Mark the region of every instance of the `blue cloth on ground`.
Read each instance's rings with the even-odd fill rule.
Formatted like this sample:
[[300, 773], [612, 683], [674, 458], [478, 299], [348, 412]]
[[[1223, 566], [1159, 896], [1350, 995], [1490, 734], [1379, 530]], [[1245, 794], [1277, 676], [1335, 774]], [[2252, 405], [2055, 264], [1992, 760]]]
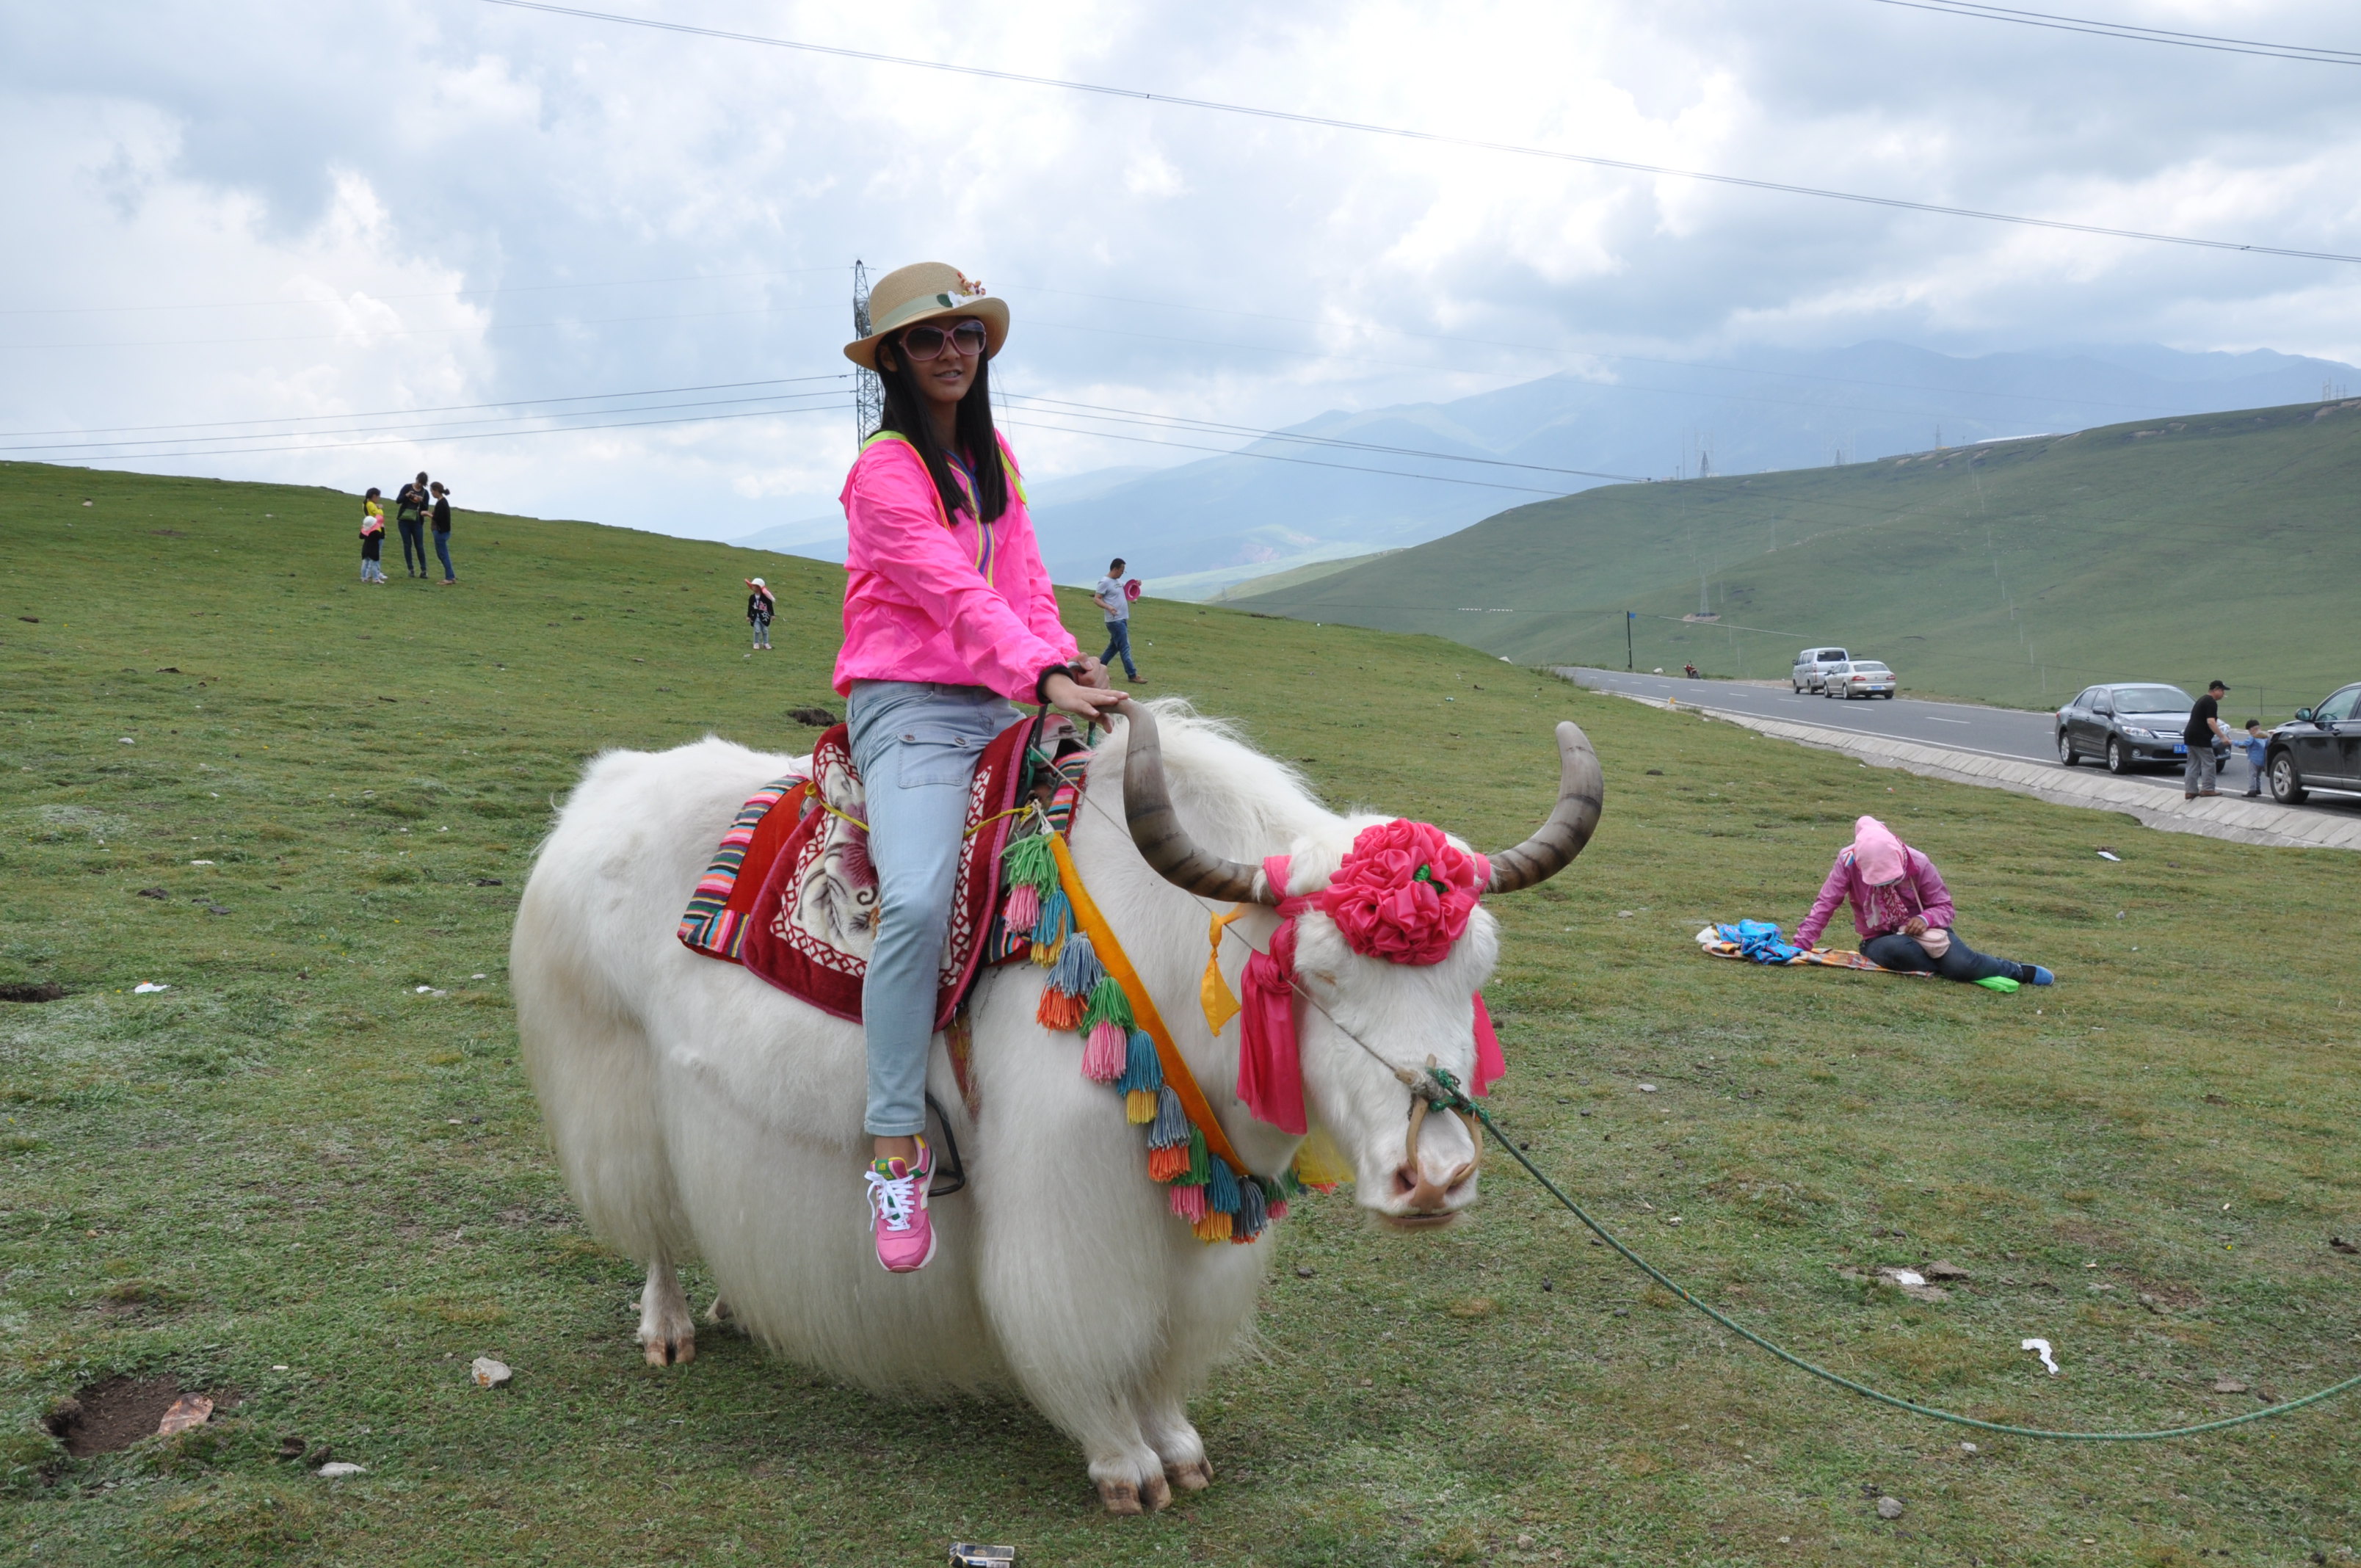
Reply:
[[1719, 924], [1717, 930], [1723, 940], [1738, 944], [1746, 959], [1755, 962], [1768, 965], [1790, 963], [1802, 953], [1803, 949], [1782, 939], [1780, 927], [1777, 924], [1757, 920], [1742, 920], [1734, 924]]

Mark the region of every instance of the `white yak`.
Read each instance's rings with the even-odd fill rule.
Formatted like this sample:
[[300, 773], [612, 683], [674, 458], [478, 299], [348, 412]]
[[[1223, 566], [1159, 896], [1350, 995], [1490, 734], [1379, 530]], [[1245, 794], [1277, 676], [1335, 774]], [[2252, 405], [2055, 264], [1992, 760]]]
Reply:
[[[964, 1156], [969, 1185], [932, 1205], [939, 1249], [923, 1271], [890, 1276], [875, 1263], [865, 1197], [862, 1032], [675, 939], [688, 895], [744, 799], [803, 762], [710, 739], [664, 752], [608, 751], [590, 763], [538, 856], [518, 913], [511, 960], [522, 1052], [570, 1191], [596, 1233], [648, 1268], [638, 1335], [652, 1363], [689, 1361], [696, 1330], [675, 1268], [694, 1256], [709, 1266], [734, 1321], [786, 1357], [876, 1390], [1015, 1389], [1080, 1444], [1107, 1508], [1135, 1513], [1209, 1484], [1212, 1467], [1185, 1406], [1250, 1318], [1273, 1244], [1202, 1244], [1147, 1175], [1141, 1129], [1126, 1123], [1121, 1096], [1079, 1073], [1081, 1038], [1035, 1020], [1045, 971], [1027, 962], [983, 971], [972, 998], [973, 1116], [967, 1113], [939, 1036], [928, 1080]], [[1072, 858], [1245, 1161], [1268, 1177], [1286, 1170], [1301, 1140], [1249, 1116], [1235, 1097], [1238, 1026], [1213, 1035], [1197, 1003], [1211, 909], [1322, 888], [1370, 817], [1326, 811], [1294, 773], [1177, 703], [1125, 706], [1126, 728], [1100, 745], [1071, 832]], [[1474, 1129], [1454, 1116], [1411, 1117], [1420, 1070], [1430, 1063], [1471, 1077], [1474, 995], [1497, 961], [1496, 923], [1480, 906], [1443, 961], [1422, 968], [1362, 957], [1317, 910], [1300, 916], [1297, 964], [1305, 1106], [1352, 1162], [1359, 1201], [1398, 1224], [1444, 1223], [1476, 1198]], [[1490, 891], [1512, 891], [1553, 874], [1580, 851], [1599, 815], [1601, 774], [1579, 729], [1559, 724], [1560, 799], [1537, 836], [1494, 858]], [[1261, 948], [1277, 917], [1258, 908], [1230, 928]], [[1291, 854], [1289, 889], [1269, 890], [1260, 861]], [[1247, 944], [1225, 939], [1222, 966], [1235, 984]]]

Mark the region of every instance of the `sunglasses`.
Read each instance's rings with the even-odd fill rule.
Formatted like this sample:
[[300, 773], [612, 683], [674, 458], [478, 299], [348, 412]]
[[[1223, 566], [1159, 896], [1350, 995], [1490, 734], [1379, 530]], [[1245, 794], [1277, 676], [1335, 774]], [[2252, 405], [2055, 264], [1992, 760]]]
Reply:
[[948, 330], [934, 324], [923, 324], [908, 329], [902, 336], [901, 346], [910, 359], [920, 362], [932, 361], [943, 354], [947, 346], [963, 356], [981, 356], [987, 346], [988, 334], [983, 322], [972, 319], [961, 322]]

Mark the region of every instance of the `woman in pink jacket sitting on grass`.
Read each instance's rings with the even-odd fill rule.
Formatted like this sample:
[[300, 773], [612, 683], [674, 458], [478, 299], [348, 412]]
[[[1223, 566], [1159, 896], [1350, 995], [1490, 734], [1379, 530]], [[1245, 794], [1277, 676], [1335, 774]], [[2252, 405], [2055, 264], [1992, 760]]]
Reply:
[[1866, 816], [1857, 818], [1855, 840], [1839, 854], [1807, 916], [1795, 928], [1795, 943], [1813, 948], [1840, 904], [1850, 901], [1862, 954], [1883, 969], [1929, 974], [1969, 983], [1998, 979], [2037, 985], [2050, 985], [2055, 976], [2044, 967], [1977, 953], [1956, 938], [1954, 907], [1942, 879], [1927, 857], [1905, 845], [1881, 820]]
[[874, 331], [844, 351], [884, 380], [883, 423], [864, 445], [840, 493], [849, 525], [843, 641], [835, 670], [834, 688], [847, 698], [851, 754], [866, 785], [870, 858], [879, 879], [878, 925], [862, 992], [868, 1079], [865, 1130], [873, 1141], [866, 1177], [878, 1260], [891, 1273], [916, 1271], [934, 1252], [926, 1196], [933, 1161], [924, 1138], [924, 1086], [936, 1004], [936, 970], [948, 926], [971, 781], [986, 744], [1020, 717], [1014, 703], [1042, 703], [1093, 722], [1123, 698], [1065, 628], [1031, 528], [1017, 466], [994, 428], [986, 367], [1007, 334], [1008, 309], [947, 265], [926, 263], [897, 269], [876, 281], [869, 300]]

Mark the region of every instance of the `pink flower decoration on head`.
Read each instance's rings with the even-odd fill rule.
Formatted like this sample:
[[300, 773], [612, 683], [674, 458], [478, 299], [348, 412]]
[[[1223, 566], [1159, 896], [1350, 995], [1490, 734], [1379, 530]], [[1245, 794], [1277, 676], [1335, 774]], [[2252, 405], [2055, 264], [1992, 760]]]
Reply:
[[1356, 953], [1398, 963], [1429, 965], [1441, 961], [1465, 929], [1490, 873], [1486, 858], [1453, 848], [1440, 829], [1426, 823], [1398, 819], [1362, 830], [1326, 889], [1313, 896]]

